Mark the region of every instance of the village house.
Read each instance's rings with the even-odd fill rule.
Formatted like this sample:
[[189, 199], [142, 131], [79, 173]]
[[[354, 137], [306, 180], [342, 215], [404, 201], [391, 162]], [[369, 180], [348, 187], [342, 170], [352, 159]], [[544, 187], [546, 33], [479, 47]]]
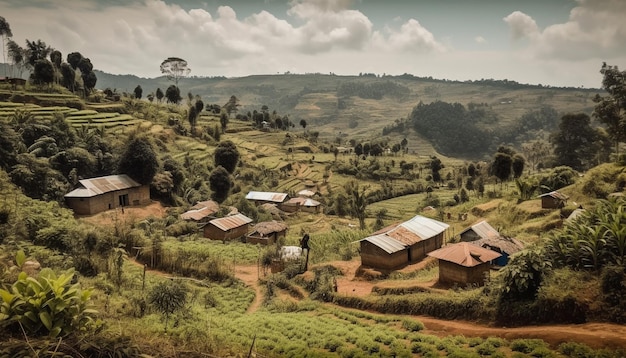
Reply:
[[254, 202], [256, 206], [262, 205], [267, 203], [271, 203], [276, 204], [282, 211], [282, 204], [289, 199], [288, 194], [285, 193], [267, 192], [250, 191], [246, 196], [246, 199]]
[[541, 205], [542, 209], [556, 209], [564, 207], [567, 202], [568, 196], [565, 195], [557, 191], [551, 191], [553, 192], [546, 193], [538, 196], [541, 198]]
[[80, 187], [68, 193], [64, 196], [67, 204], [77, 215], [91, 215], [108, 210], [121, 207], [144, 205], [150, 203], [150, 195], [149, 186], [140, 184], [135, 181], [126, 175], [122, 174], [79, 180]]
[[520, 251], [524, 248], [524, 244], [515, 238], [504, 237], [495, 229], [484, 220], [464, 230], [459, 234], [461, 242], [469, 242], [475, 245], [492, 250], [501, 254], [502, 255], [491, 263], [498, 266], [503, 266], [507, 264], [510, 256]]
[[471, 244], [467, 242], [462, 242], [449, 245], [429, 253], [428, 256], [437, 258], [439, 262], [439, 282], [446, 284], [456, 284], [465, 285], [476, 284], [480, 285], [484, 284], [485, 279], [489, 276], [490, 262], [501, 256], [500, 254], [491, 250]]
[[371, 236], [360, 240], [360, 249], [362, 265], [376, 268], [387, 269], [396, 268], [423, 259], [430, 252], [443, 246], [445, 232], [450, 225], [423, 216], [417, 215], [409, 220], [383, 229], [376, 232]]
[[252, 229], [252, 232], [247, 235], [246, 239], [247, 243], [268, 245], [276, 243], [280, 238], [285, 238], [288, 227], [285, 223], [280, 221], [273, 220], [271, 221], [257, 223]]
[[214, 219], [209, 221], [203, 228], [204, 237], [214, 240], [228, 241], [242, 238], [246, 236], [249, 230], [249, 225], [253, 220], [239, 213], [234, 215]]
[[300, 197], [295, 197], [297, 198], [292, 198], [288, 200], [281, 205], [282, 210], [286, 212], [295, 212], [300, 211], [312, 213], [319, 213], [321, 210], [321, 203], [315, 200], [310, 198]]
[[214, 215], [219, 211], [220, 207], [218, 203], [211, 200], [199, 202], [188, 210], [180, 215], [180, 218], [184, 220], [200, 223], [206, 222], [214, 218]]

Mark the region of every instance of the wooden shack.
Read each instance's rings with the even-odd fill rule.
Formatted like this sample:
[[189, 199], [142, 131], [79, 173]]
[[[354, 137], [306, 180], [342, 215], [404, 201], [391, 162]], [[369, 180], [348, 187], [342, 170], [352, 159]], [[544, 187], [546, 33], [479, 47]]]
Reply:
[[249, 229], [249, 224], [253, 221], [241, 213], [229, 216], [210, 220], [203, 228], [204, 237], [215, 240], [229, 241], [245, 237], [248, 233]]
[[491, 261], [502, 255], [494, 251], [465, 242], [452, 244], [429, 253], [428, 256], [439, 259], [439, 282], [447, 284], [457, 284], [465, 286], [472, 284], [482, 285], [489, 275], [490, 265]]
[[556, 209], [561, 208], [565, 206], [567, 202], [568, 196], [565, 195], [557, 191], [551, 191], [553, 192], [546, 193], [539, 196], [541, 199], [541, 205], [542, 209]]
[[219, 211], [220, 207], [219, 203], [211, 200], [206, 201], [201, 201], [197, 203], [187, 211], [181, 214], [180, 218], [184, 220], [197, 222], [198, 223], [203, 223], [215, 218], [215, 214]]
[[360, 245], [360, 253], [362, 265], [364, 266], [388, 270], [391, 270], [402, 267], [408, 263], [408, 255], [406, 246], [400, 242], [383, 234], [380, 234], [367, 237], [359, 241]]
[[88, 179], [79, 180], [80, 186], [64, 196], [67, 204], [77, 215], [91, 215], [108, 210], [121, 207], [144, 205], [150, 203], [150, 195], [149, 186], [140, 184], [135, 181], [126, 175], [123, 174], [119, 175], [113, 175]]
[[279, 221], [274, 220], [270, 221], [257, 223], [252, 229], [252, 232], [247, 235], [246, 239], [247, 243], [256, 244], [268, 245], [276, 243], [280, 238], [285, 238], [288, 227], [286, 223]]
[[363, 265], [376, 268], [387, 269], [396, 268], [423, 259], [428, 253], [441, 247], [443, 243], [445, 232], [449, 225], [423, 216], [417, 215], [410, 220], [390, 226], [376, 232], [371, 236], [360, 240], [361, 250], [361, 259]]

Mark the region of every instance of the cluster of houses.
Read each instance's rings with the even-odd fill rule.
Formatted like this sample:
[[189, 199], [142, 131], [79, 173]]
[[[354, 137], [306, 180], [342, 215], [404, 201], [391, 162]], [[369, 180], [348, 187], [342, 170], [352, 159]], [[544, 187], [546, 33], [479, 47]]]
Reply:
[[418, 215], [409, 220], [383, 229], [359, 241], [362, 265], [383, 270], [393, 270], [421, 260], [427, 257], [433, 257], [439, 260], [439, 281], [443, 283], [467, 285], [472, 284], [482, 284], [492, 266], [505, 266], [509, 256], [523, 249], [523, 244], [516, 239], [504, 237], [484, 220], [467, 228], [460, 233], [460, 242], [443, 246], [447, 238], [448, 224], [422, 216]]
[[[409, 220], [384, 228], [358, 241], [362, 266], [385, 270], [394, 270], [429, 257], [439, 259], [439, 281], [444, 283], [469, 284], [482, 284], [492, 266], [506, 266], [509, 256], [521, 250], [524, 246], [519, 240], [503, 236], [484, 220], [462, 230], [457, 243], [443, 245], [452, 240], [448, 235], [449, 224], [418, 215]], [[218, 203], [211, 201], [201, 201], [179, 216], [183, 219], [196, 222], [206, 238], [225, 241], [241, 239], [254, 244], [273, 244], [286, 235], [287, 225], [282, 221], [261, 222], [251, 227], [253, 220], [234, 209], [227, 217], [215, 217], [220, 208]], [[80, 180], [80, 187], [65, 195], [67, 204], [77, 215], [92, 215], [106, 210], [146, 204], [150, 202], [149, 187], [138, 183], [125, 175], [111, 175], [103, 177]], [[281, 212], [290, 213], [301, 211], [313, 213], [321, 213], [321, 204], [312, 198], [315, 192], [303, 189], [294, 199], [284, 193], [251, 191], [245, 197], [259, 206], [270, 207]], [[540, 196], [543, 208], [561, 208], [568, 198], [559, 192], [550, 192]]]

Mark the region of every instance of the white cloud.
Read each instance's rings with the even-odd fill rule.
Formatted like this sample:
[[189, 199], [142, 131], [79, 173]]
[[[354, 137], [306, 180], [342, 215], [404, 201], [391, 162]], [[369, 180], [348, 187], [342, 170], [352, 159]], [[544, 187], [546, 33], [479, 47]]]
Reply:
[[433, 34], [425, 28], [415, 19], [411, 19], [402, 25], [399, 31], [394, 30], [388, 27], [384, 29], [387, 37], [382, 36], [378, 37], [378, 46], [393, 51], [406, 51], [419, 53], [438, 52], [442, 52], [446, 50], [444, 46], [436, 40]]
[[578, 0], [578, 6], [572, 9], [567, 22], [548, 26], [542, 32], [538, 29], [535, 22], [527, 15], [517, 12], [507, 16], [504, 20], [509, 24], [513, 38], [527, 37], [531, 40], [528, 50], [536, 56], [545, 59], [561, 59], [577, 61], [592, 59], [612, 59], [623, 58], [626, 46], [626, 2], [615, 0]]
[[480, 36], [476, 36], [475, 38], [474, 36], [474, 42], [476, 42], [478, 44], [486, 44], [488, 42], [484, 37]]
[[509, 26], [511, 31], [511, 36], [513, 40], [519, 40], [525, 38], [533, 38], [539, 34], [539, 29], [535, 21], [531, 17], [524, 13], [520, 11], [515, 11], [503, 19]]

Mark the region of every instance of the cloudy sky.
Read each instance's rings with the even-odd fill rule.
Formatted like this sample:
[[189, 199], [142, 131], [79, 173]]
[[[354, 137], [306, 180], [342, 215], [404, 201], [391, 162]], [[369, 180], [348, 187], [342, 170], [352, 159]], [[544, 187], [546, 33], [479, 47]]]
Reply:
[[185, 59], [192, 70], [190, 75], [235, 77], [256, 74], [331, 72], [340, 75], [354, 75], [362, 72], [395, 75], [404, 73], [453, 80], [507, 79], [525, 83], [555, 86], [600, 87], [602, 62], [626, 68], [626, 0], [284, 0], [0, 0], [0, 13], [11, 26], [14, 40], [23, 46], [26, 40], [40, 39], [64, 54], [77, 51], [90, 58], [96, 69], [115, 74], [133, 74], [143, 77], [160, 77], [159, 65], [165, 58], [173, 56]]

